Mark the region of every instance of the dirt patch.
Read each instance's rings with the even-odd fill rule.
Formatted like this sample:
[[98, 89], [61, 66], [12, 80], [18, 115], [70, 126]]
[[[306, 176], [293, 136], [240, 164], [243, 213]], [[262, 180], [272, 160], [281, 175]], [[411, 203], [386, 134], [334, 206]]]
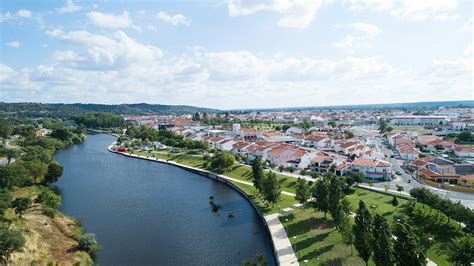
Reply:
[[84, 252], [75, 250], [77, 243], [75, 239], [79, 233], [79, 229], [73, 220], [66, 216], [59, 214], [52, 218], [42, 213], [41, 209], [36, 208], [32, 208], [24, 214], [21, 223], [25, 230], [24, 236], [26, 241], [23, 251], [12, 254], [10, 261], [11, 265], [29, 265], [33, 263], [38, 263], [41, 265], [52, 263], [62, 265], [71, 265], [78, 262], [86, 264], [91, 264], [91, 260], [88, 254]]

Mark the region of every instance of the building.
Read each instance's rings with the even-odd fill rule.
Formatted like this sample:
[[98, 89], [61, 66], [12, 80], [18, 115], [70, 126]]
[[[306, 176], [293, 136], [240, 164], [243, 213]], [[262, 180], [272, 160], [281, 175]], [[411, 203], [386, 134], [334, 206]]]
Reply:
[[392, 166], [389, 162], [377, 159], [372, 160], [360, 158], [356, 158], [352, 163], [351, 170], [356, 171], [363, 173], [366, 178], [381, 180], [389, 180], [392, 173]]
[[443, 125], [447, 123], [449, 119], [445, 116], [394, 116], [390, 118], [390, 122], [391, 124], [400, 125], [407, 125], [411, 126], [420, 125]]

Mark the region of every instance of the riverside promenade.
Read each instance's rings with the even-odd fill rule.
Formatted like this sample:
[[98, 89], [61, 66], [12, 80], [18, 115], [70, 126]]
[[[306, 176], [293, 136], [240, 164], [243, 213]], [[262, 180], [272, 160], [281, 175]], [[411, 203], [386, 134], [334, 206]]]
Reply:
[[[300, 206], [300, 204], [296, 204], [291, 207], [286, 208], [277, 213], [265, 216], [264, 217], [256, 207], [258, 213], [262, 216], [272, 239], [274, 251], [278, 265], [290, 265], [294, 266], [299, 264], [296, 256], [286, 232], [278, 217], [284, 213], [292, 210]], [[253, 186], [253, 183], [236, 179], [222, 175], [216, 174], [210, 171], [178, 163], [173, 161], [169, 161], [157, 158], [144, 156], [122, 152], [114, 151], [113, 149], [115, 142], [107, 147], [108, 151], [114, 153], [130, 157], [163, 163], [173, 165], [214, 179], [220, 181], [224, 180], [247, 185]], [[295, 194], [290, 192], [282, 191], [282, 194], [290, 196], [295, 196]], [[238, 191], [242, 193], [247, 197], [244, 192], [237, 188]]]

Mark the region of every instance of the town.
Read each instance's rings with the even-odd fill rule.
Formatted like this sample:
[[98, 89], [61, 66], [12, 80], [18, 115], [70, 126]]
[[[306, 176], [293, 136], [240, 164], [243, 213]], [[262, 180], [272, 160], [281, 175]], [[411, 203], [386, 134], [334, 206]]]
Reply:
[[474, 209], [474, 200], [455, 191], [474, 192], [474, 148], [472, 144], [474, 127], [474, 114], [472, 108], [440, 108], [428, 114], [415, 111], [410, 112], [399, 110], [387, 111], [333, 110], [287, 112], [261, 112], [213, 114], [200, 114], [177, 116], [129, 116], [124, 119], [139, 126], [145, 125], [158, 129], [166, 128], [184, 137], [208, 143], [209, 147], [232, 153], [242, 164], [250, 164], [255, 157], [260, 157], [266, 163], [266, 167], [310, 180], [329, 171], [339, 176], [355, 171], [361, 172], [368, 180], [371, 186], [387, 189], [408, 190], [413, 187], [426, 186], [454, 191], [443, 195], [462, 202], [467, 206]]

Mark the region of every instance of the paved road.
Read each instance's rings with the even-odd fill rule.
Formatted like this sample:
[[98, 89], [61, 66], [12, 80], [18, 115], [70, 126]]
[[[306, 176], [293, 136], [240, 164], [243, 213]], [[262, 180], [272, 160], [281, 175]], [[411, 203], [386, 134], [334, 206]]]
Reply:
[[397, 189], [396, 185], [403, 186], [405, 192], [409, 192], [413, 188], [417, 188], [421, 187], [429, 189], [432, 192], [444, 198], [447, 198], [453, 201], [460, 201], [464, 205], [469, 208], [474, 209], [474, 195], [470, 193], [465, 193], [453, 191], [449, 191], [444, 189], [436, 188], [426, 185], [420, 182], [414, 178], [401, 167], [403, 160], [398, 159], [394, 158], [389, 158], [393, 155], [396, 155], [393, 150], [388, 147], [381, 139], [378, 139], [377, 144], [382, 147], [382, 152], [387, 156], [386, 160], [392, 163], [394, 171], [399, 171], [402, 175], [397, 175], [395, 179], [391, 181], [387, 182], [382, 182], [374, 183], [373, 186], [382, 188], [386, 185], [388, 185], [390, 189]]

